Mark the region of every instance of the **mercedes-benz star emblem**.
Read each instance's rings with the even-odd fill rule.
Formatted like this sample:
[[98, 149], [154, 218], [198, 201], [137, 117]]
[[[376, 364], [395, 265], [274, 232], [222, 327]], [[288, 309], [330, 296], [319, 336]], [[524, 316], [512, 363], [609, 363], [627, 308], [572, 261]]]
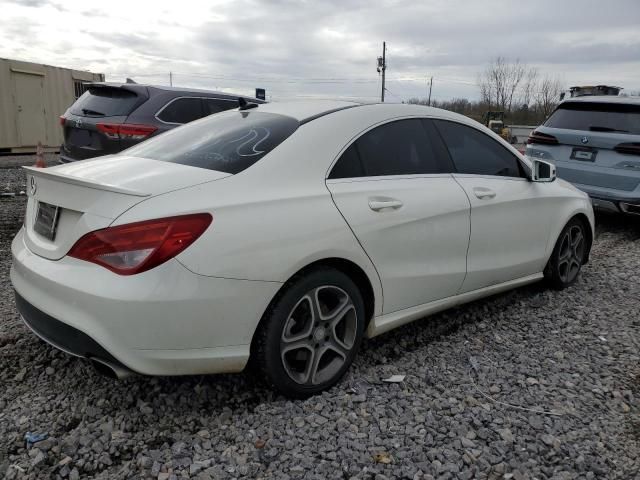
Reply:
[[589, 141], [588, 137], [584, 136], [581, 139], [581, 143], [583, 144], [587, 144]]
[[35, 195], [35, 194], [37, 190], [37, 184], [34, 176], [31, 176], [30, 179], [29, 189], [30, 193], [32, 196]]

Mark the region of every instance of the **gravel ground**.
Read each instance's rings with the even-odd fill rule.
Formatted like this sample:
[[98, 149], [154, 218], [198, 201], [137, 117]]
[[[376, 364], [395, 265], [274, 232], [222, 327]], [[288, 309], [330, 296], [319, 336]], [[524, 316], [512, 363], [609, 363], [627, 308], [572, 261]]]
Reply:
[[[23, 165], [30, 166], [34, 165], [36, 161], [36, 156], [32, 154], [21, 154], [17, 155], [0, 155], [0, 169], [14, 169]], [[45, 153], [43, 156], [47, 166], [52, 166], [58, 164], [59, 157], [59, 153]]]
[[[25, 328], [17, 316], [9, 280], [10, 240], [21, 221], [25, 197], [0, 198], [0, 386], [0, 478], [104, 478], [204, 479], [249, 478], [307, 479], [476, 478], [507, 479], [640, 478], [640, 221], [628, 218], [601, 215], [592, 260], [575, 286], [560, 293], [535, 285], [446, 312], [366, 342], [351, 371], [339, 385], [322, 395], [303, 401], [289, 401], [266, 390], [248, 374], [181, 378], [135, 378], [117, 382], [98, 375], [85, 361], [73, 358], [46, 345]], [[18, 170], [0, 170], [0, 182], [20, 183]], [[48, 438], [27, 448], [24, 433], [48, 433]], [[392, 374], [407, 374], [403, 383], [389, 384], [380, 381]]]

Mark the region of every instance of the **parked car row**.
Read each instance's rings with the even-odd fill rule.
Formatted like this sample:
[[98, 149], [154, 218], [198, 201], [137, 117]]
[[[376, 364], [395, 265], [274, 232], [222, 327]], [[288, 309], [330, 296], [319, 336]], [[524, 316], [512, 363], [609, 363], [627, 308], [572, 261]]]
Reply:
[[[604, 95], [596, 96], [571, 97], [560, 104], [545, 122], [529, 136], [524, 154], [556, 164], [558, 176], [569, 181], [590, 195], [595, 208], [640, 215], [640, 98]], [[127, 83], [101, 83], [91, 83], [86, 92], [59, 118], [65, 134], [59, 161], [63, 163], [117, 153], [149, 138], [181, 125], [215, 113], [237, 108], [238, 97], [218, 92]], [[243, 96], [244, 101], [259, 104], [264, 101]]]
[[[464, 116], [424, 106], [323, 101], [261, 104], [244, 100], [238, 109], [210, 115], [156, 136], [114, 155], [43, 169], [28, 168], [28, 202], [24, 225], [12, 243], [13, 264], [11, 274], [18, 309], [27, 324], [41, 337], [64, 351], [90, 359], [99, 369], [119, 378], [130, 374], [169, 375], [239, 372], [251, 362], [269, 383], [285, 395], [305, 397], [335, 385], [351, 364], [364, 337], [372, 337], [440, 310], [544, 279], [555, 289], [571, 286], [588, 260], [594, 232], [594, 215], [587, 195], [563, 180], [556, 180], [555, 165], [538, 156], [525, 157], [493, 132]], [[71, 138], [78, 110], [99, 135], [131, 136], [129, 126], [183, 118], [162, 116], [173, 104], [167, 97], [159, 100], [131, 97], [127, 88], [98, 87], [69, 111], [65, 123]], [[121, 109], [111, 108], [105, 98], [116, 98]]]
[[[64, 134], [64, 142], [61, 147], [60, 160], [63, 163], [117, 153], [149, 138], [184, 124], [209, 115], [238, 107], [238, 96], [203, 90], [147, 85], [132, 83], [103, 83], [91, 83], [87, 91], [59, 118]], [[245, 100], [258, 104], [264, 101], [247, 97]]]

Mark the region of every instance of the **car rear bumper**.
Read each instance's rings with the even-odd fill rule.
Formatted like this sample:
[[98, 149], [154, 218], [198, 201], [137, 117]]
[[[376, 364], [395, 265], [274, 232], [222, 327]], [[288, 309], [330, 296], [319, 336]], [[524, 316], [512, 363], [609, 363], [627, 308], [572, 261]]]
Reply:
[[253, 333], [266, 307], [281, 285], [276, 282], [261, 282], [208, 277], [192, 273], [174, 259], [147, 272], [127, 277], [119, 276], [99, 266], [67, 257], [54, 261], [37, 256], [25, 246], [22, 229], [12, 243], [13, 264], [11, 270], [11, 280], [16, 292], [17, 306], [27, 325], [46, 341], [69, 353], [110, 363], [138, 373], [150, 375], [174, 375], [240, 372], [247, 363]]
[[[595, 209], [626, 213], [640, 214], [640, 159], [636, 157], [622, 154], [610, 149], [600, 148], [595, 149], [597, 156], [595, 161], [570, 159], [572, 150], [579, 147], [572, 145], [535, 145], [527, 145], [526, 154], [532, 158], [538, 158], [556, 163], [558, 177], [564, 179], [589, 195]], [[551, 129], [547, 133], [556, 135], [558, 131]]]
[[81, 331], [55, 319], [38, 309], [28, 302], [15, 291], [15, 300], [17, 309], [26, 325], [39, 337], [53, 346], [69, 354], [94, 360], [100, 363], [109, 365], [118, 370], [134, 373], [122, 364], [93, 339]]
[[602, 210], [621, 213], [636, 214], [640, 214], [640, 193], [636, 192], [626, 192], [608, 191], [604, 189], [600, 189], [585, 185], [573, 184], [578, 188], [586, 192], [589, 196], [592, 202], [594, 209]]
[[59, 158], [59, 163], [63, 164], [73, 162], [78, 160], [62, 154], [61, 152]]

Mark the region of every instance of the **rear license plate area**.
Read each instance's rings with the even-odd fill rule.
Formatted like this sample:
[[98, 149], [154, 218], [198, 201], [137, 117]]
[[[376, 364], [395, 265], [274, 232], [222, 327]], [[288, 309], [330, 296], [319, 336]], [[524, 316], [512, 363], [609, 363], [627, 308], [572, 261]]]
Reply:
[[598, 151], [592, 148], [584, 147], [574, 147], [571, 153], [570, 158], [574, 160], [583, 161], [594, 162]]
[[34, 226], [34, 231], [45, 238], [53, 242], [55, 239], [56, 232], [60, 211], [60, 207], [43, 202], [38, 202], [38, 206]]
[[88, 130], [83, 129], [71, 128], [69, 132], [69, 142], [77, 146], [81, 147], [88, 146], [92, 146], [93, 142], [93, 132]]

